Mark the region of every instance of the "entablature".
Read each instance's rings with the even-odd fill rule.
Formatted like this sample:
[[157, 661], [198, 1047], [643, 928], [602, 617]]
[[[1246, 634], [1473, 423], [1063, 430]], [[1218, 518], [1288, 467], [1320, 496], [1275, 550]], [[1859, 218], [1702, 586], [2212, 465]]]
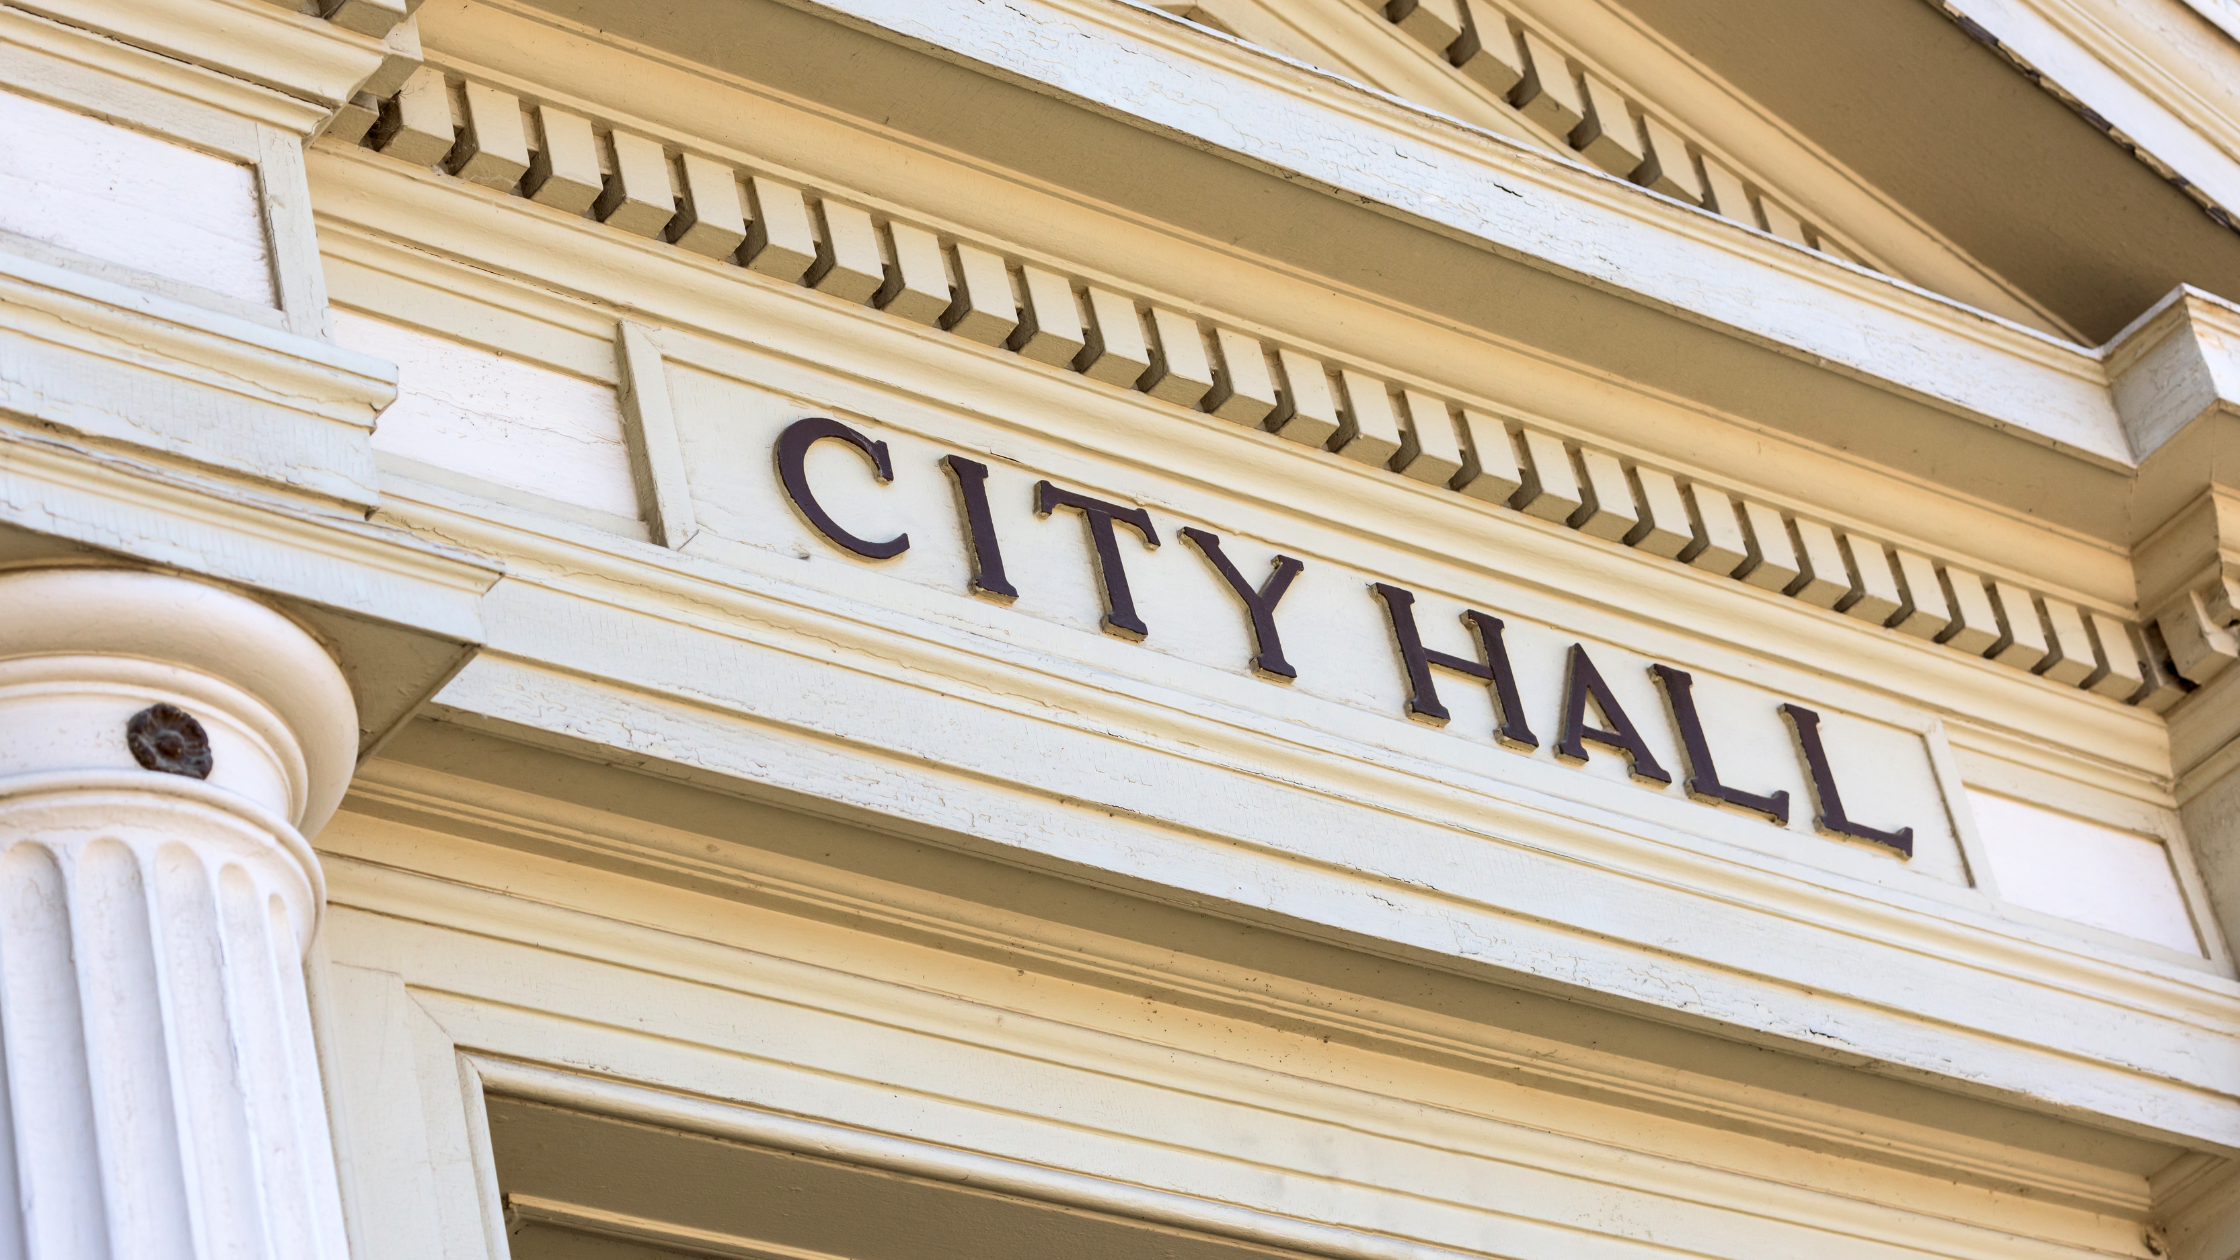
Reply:
[[[1677, 946], [1660, 933], [1676, 889], [1723, 888], [1774, 923], [1870, 905], [1878, 959], [1932, 928], [1972, 961], [1919, 983], [1969, 989], [1936, 1017], [1970, 1022], [2019, 967], [2086, 1006], [2149, 982], [2173, 1004], [2142, 1101], [2117, 1122], [2156, 1134], [2232, 1093], [2196, 1044], [2228, 998], [2227, 959], [2175, 825], [2163, 704], [2178, 694], [2132, 622], [2128, 538], [2095, 538], [1516, 338], [1261, 256], [788, 97], [500, 8], [424, 8], [427, 73], [358, 144], [322, 139], [308, 159], [341, 339], [403, 362], [404, 396], [377, 429], [385, 519], [502, 558], [510, 570], [487, 602], [490, 650], [443, 694], [452, 720], [708, 783], [764, 783], [948, 833], [962, 807], [1004, 858], [1129, 879], [1183, 900], [1262, 897], [1300, 871], [1335, 872], [1353, 896], [1476, 900], [1468, 933], [1423, 907], [1365, 930], [1465, 965], [1512, 969], [1695, 1018], [1673, 975], [1626, 961], [1649, 942], [1794, 992], [1848, 979], [1735, 954], [1714, 928]], [[2035, 914], [2002, 898], [1967, 813], [1975, 790], [2104, 821], [2171, 853], [2185, 942], [2160, 945]], [[1754, 714], [1752, 766], [1798, 802], [1784, 827], [1638, 779], [1604, 749], [1579, 769], [1556, 758], [1566, 653], [1598, 662], [1626, 710], [1663, 717], [1648, 665], [1693, 671], [1706, 708]], [[2083, 459], [1875, 383], [1534, 266], [1548, 287], [1505, 295], [1644, 312], [1660, 338], [1713, 337], [1784, 373], [1785, 404], [1870, 395], [1931, 437], [2122, 485], [2128, 458]], [[1535, 748], [1496, 746], [1497, 696], [1442, 674], [1457, 714], [1444, 732], [1416, 723], [1374, 582], [1415, 595], [1426, 646], [1461, 647], [1460, 608], [1506, 617]], [[1817, 833], [1778, 703], [1827, 715], [1829, 740], [1892, 774], [1884, 807], [1907, 802], [1919, 863]], [[1307, 566], [1295, 603], [1324, 633], [1289, 686], [1254, 677], [1236, 608], [1177, 530], [1227, 537], [1246, 570], [1278, 550]], [[813, 473], [841, 519], [916, 537], [910, 554], [861, 559], [780, 497], [770, 444], [810, 416], [829, 416], [893, 462], [890, 494], [835, 441]], [[1167, 548], [1125, 552], [1150, 634], [1126, 635], [1076, 521], [1036, 520], [1027, 494], [1035, 477], [1145, 519]], [[1026, 594], [1011, 608], [975, 596], [944, 460], [979, 463]], [[1943, 369], [1986, 361], [2114, 411], [2098, 359], [1970, 315], [1991, 332]], [[1905, 1044], [1919, 1021], [1864, 988], [1841, 999], [1864, 1033], [1841, 1048], [1945, 1080], [1954, 1049]], [[2099, 1108], [2134, 1082], [2144, 1050], [2048, 1045], [2096, 1064], [2055, 1084]], [[1869, 277], [1915, 347], [1953, 349], [1952, 305]], [[1595, 866], [1642, 890], [1638, 920], [1576, 924], [1575, 870]], [[1540, 893], [1496, 891], [1477, 878], [1486, 852], [1545, 871]], [[1489, 946], [1517, 917], [1565, 919], [1561, 944]], [[1172, 877], [1233, 846], [1270, 864], [1193, 883]], [[985, 746], [1021, 753], [1017, 764], [925, 768]], [[1996, 1038], [2043, 1035], [1992, 1011], [1978, 1030]], [[1775, 928], [1771, 956], [1833, 945]], [[1691, 755], [1661, 729], [1643, 739], [1667, 766]], [[1550, 187], [1601, 178], [1534, 159]], [[1813, 1026], [1784, 1018], [1749, 1025], [1778, 1041]], [[1285, 921], [1317, 923], [1311, 895]]]
[[[743, 511], [765, 512], [704, 482], [696, 501], [704, 531], [679, 551], [655, 548], [628, 535], [521, 511], [398, 478], [385, 479], [388, 518], [505, 558], [512, 574], [487, 604], [492, 652], [445, 695], [444, 705], [465, 720], [493, 722], [518, 733], [536, 729], [574, 749], [613, 746], [634, 763], [650, 756], [665, 763], [681, 755], [678, 773], [734, 778], [766, 753], [729, 722], [697, 731], [672, 725], [663, 695], [688, 697], [688, 705], [740, 706], [790, 727], [807, 715], [784, 716], [772, 707], [782, 697], [810, 698], [823, 713], [857, 712], [873, 723], [869, 729], [842, 722], [852, 742], [916, 729], [953, 748], [996, 737], [986, 732], [958, 740], [940, 736], [968, 695], [1010, 711], [1024, 694], [1044, 696], [1029, 708], [1048, 717], [1081, 707], [1092, 731], [1140, 730], [1125, 743], [1150, 743], [1169, 752], [1246, 741], [1213, 760], [1229, 766], [1266, 765], [1271, 718], [1294, 739], [1324, 720], [1344, 729], [1369, 720], [1369, 746], [1317, 733], [1295, 750], [1298, 766], [1275, 775], [1280, 782], [1305, 783], [1335, 767], [1385, 761], [1397, 752], [1369, 752], [1398, 737], [1409, 759], [1428, 757], [1441, 766], [1423, 784], [1443, 799], [1453, 788], [1430, 786], [1459, 772], [1472, 775], [1470, 793], [1494, 792], [1509, 754], [1473, 738], [1421, 730], [1396, 718], [1398, 697], [1377, 701], [1385, 716], [1371, 719], [1349, 706], [1310, 696], [1328, 674], [1308, 672], [1306, 690], [1292, 691], [1255, 680], [1234, 663], [1216, 673], [1190, 658], [1195, 650], [1161, 631], [1190, 599], [1167, 594], [1165, 583], [1190, 556], [1162, 557], [1168, 568], [1137, 573], [1146, 608], [1157, 620], [1152, 641], [1138, 646], [1098, 635], [1087, 611], [1096, 596], [1079, 575], [1069, 581], [1073, 600], [1083, 604], [1054, 624], [970, 598], [958, 574], [891, 581], [857, 569], [847, 557], [815, 559], [803, 568], [804, 546], [829, 546], [810, 535], [802, 542], [743, 527]], [[730, 416], [746, 441], [770, 416], [794, 415], [807, 399], [837, 415], [875, 418], [915, 496], [942, 487], [923, 453], [927, 439], [976, 455], [1019, 461], [1105, 495], [1149, 505], [1163, 534], [1171, 531], [1177, 513], [1237, 537], [1261, 539], [1304, 553], [1319, 572], [1356, 563], [1386, 566], [1383, 577], [1407, 582], [1429, 602], [1482, 601], [1516, 617], [1530, 616], [1555, 589], [1631, 592], [1623, 608], [1577, 606], [1553, 619], [1586, 628], [1602, 644], [1650, 634], [1657, 656], [1710, 673], [1788, 688], [1808, 701], [1851, 712], [1863, 703], [1886, 719], [1906, 720], [1892, 701], [1870, 702], [1832, 675], [1861, 672], [1858, 636], [1876, 633], [1849, 621], [1761, 595], [1794, 612], [1772, 616], [1766, 650], [1787, 660], [1819, 663], [1769, 674], [1766, 661], [1749, 664], [1682, 633], [1648, 626], [1692, 619], [1712, 579], [1615, 544], [1592, 543], [1553, 523], [1470, 503], [1464, 497], [1394, 477], [1384, 492], [1369, 494], [1351, 483], [1365, 474], [1349, 462], [1310, 454], [1309, 499], [1325, 506], [1311, 511], [1280, 505], [1295, 496], [1301, 470], [1269, 462], [1259, 443], [1239, 445], [1232, 427], [1211, 418], [1182, 423], [1173, 405], [1051, 370], [955, 372], [951, 338], [777, 286], [755, 286], [753, 300], [714, 286], [730, 282], [695, 265], [674, 271], [698, 293], [675, 308], [680, 317], [732, 321], [729, 335], [659, 333], [664, 370], [693, 376], [696, 389], [737, 389], [723, 380], [755, 383], [778, 396], [737, 393], [749, 411], [699, 406], [673, 388], [669, 395], [680, 423], [690, 423], [705, 438], [711, 416]], [[1954, 694], [1952, 687], [1990, 686], [2007, 701], [2063, 694], [2036, 680], [1942, 652], [1931, 658], [1951, 662], [1936, 681], [1897, 688], [1904, 692]], [[2107, 715], [2125, 712], [2071, 691], [2068, 701], [2017, 721], [2006, 737], [2042, 747], [2053, 725], [2082, 739], [2106, 739]], [[850, 661], [883, 674], [900, 663], [901, 679], [940, 680], [936, 709], [894, 708], [902, 692], [853, 698], [825, 671]], [[1392, 553], [1327, 519], [1332, 504], [1349, 510], [1365, 499], [1392, 504], [1386, 531], [1404, 524], [1420, 534]], [[1297, 807], [1278, 804], [1283, 788], [1259, 810], [1234, 787], [1181, 787], [1147, 765], [1121, 778], [1172, 789], [1155, 792], [1163, 801], [1228, 800], [1226, 809], [1285, 815]], [[1112, 785], [1083, 782], [1057, 789], [1067, 801], [1100, 802], [1091, 812], [1138, 819], [1149, 800], [1106, 798]], [[1787, 858], [1774, 859], [1784, 881], [1803, 875], [1806, 885], [1838, 879], [1847, 897], [1875, 886], [1851, 883], [1867, 870], [1865, 852], [1838, 865], [1860, 865], [1859, 872], [1811, 875]], [[1219, 832], [1237, 824], [1226, 812], [1223, 820], [1131, 821], [1128, 831], [1151, 825], [1133, 845], [1166, 826]], [[745, 626], [782, 626], [805, 614], [819, 624], [752, 636], [760, 647], [717, 646]], [[702, 469], [703, 477], [762, 480], [752, 456]], [[961, 405], [980, 415], [1031, 415], [1035, 420], [1000, 434], [956, 409]], [[1432, 556], [1456, 556], [1475, 577], [1426, 579]], [[918, 497], [911, 524], [929, 547], [939, 544], [942, 528], [923, 515], [930, 503]], [[1604, 798], [1612, 785], [1576, 780], [1577, 795], [1548, 816], [1573, 811], [1585, 797]], [[812, 610], [842, 605], [867, 622], [845, 632]], [[1044, 833], [1073, 809], [1061, 806], [1059, 815], [1018, 818], [1020, 837]], [[815, 660], [816, 679], [777, 664], [784, 656], [805, 648]], [[1956, 912], [1977, 894], [1933, 897], [1932, 917]], [[1793, 634], [1807, 624], [1831, 635], [1824, 656]], [[334, 233], [335, 249], [358, 254], [353, 269], [379, 260], [376, 249], [352, 250], [344, 233]], [[884, 365], [871, 377], [833, 375], [834, 362]], [[2134, 757], [2142, 770], [2154, 760], [2143, 748], [2126, 755], [2105, 744], [2098, 754], [2104, 761]], [[657, 274], [649, 258], [620, 269], [590, 259], [599, 272]], [[1660, 814], [1670, 805], [1703, 809], [1644, 790], [1639, 800]], [[1756, 865], [1746, 841], [1718, 860]], [[2025, 925], [2007, 929], [2047, 943], [2061, 935]], [[1359, 838], [1359, 824], [1333, 822], [1326, 834]], [[1353, 593], [1370, 626], [1377, 610], [1363, 589]], [[1538, 780], [1545, 770], [1566, 773], [1551, 762], [1520, 760]], [[1526, 597], [1516, 585], [1520, 564], [1533, 573], [1524, 580], [1543, 594]], [[2141, 714], [2136, 734], [2152, 744], [2155, 726]], [[1231, 716], [1211, 727], [1202, 724], [1207, 706]], [[1534, 651], [1535, 688], [1544, 687], [1546, 664]], [[2010, 747], [1961, 739], [1995, 757]], [[950, 794], [928, 782], [920, 799], [929, 802]], [[721, 694], [746, 679], [754, 698]], [[993, 368], [999, 352], [983, 349], [977, 362]], [[337, 273], [337, 290], [348, 303], [352, 284]], [[893, 766], [870, 772], [870, 780], [892, 781]], [[1544, 779], [1536, 790], [1561, 790], [1565, 779]], [[1459, 722], [1474, 730], [1484, 719], [1474, 710]], [[527, 250], [552, 255], [548, 243], [529, 239]], [[1034, 528], [1008, 514], [1002, 529]], [[897, 633], [932, 652], [920, 659]], [[1254, 706], [1276, 703], [1279, 711], [1253, 717]], [[698, 629], [662, 625], [678, 614]], [[1484, 595], [1490, 579], [1513, 593]], [[1385, 790], [1364, 788], [1343, 795], [1375, 797]], [[357, 169], [378, 169], [368, 158], [351, 158]], [[2062, 719], [2059, 710], [2079, 704], [2091, 706]], [[1046, 734], [1027, 741], [1053, 753]], [[1104, 687], [1080, 688], [1082, 678], [1105, 680]], [[1108, 757], [1083, 746], [1088, 763]], [[1014, 465], [1001, 470], [1014, 481], [1024, 474]], [[1032, 681], [1017, 672], [1037, 660]], [[829, 653], [844, 640], [851, 644], [837, 659]], [[1434, 808], [1427, 797], [1405, 812]], [[1738, 835], [1739, 817], [1720, 825]], [[871, 505], [850, 499], [851, 515]], [[1391, 570], [1403, 553], [1410, 556], [1399, 573]], [[1746, 623], [1734, 622], [1725, 630], [1746, 633]], [[1458, 534], [1454, 525], [1465, 520], [1476, 523]], [[929, 579], [950, 589], [929, 592]], [[1684, 881], [1709, 877], [1705, 867]], [[903, 755], [914, 763], [928, 750]], [[1038, 720], [1025, 712], [1007, 720]], [[1446, 877], [1424, 877], [1437, 887]], [[1411, 847], [1396, 841], [1395, 855]], [[1465, 682], [1454, 696], [1470, 695]]]
[[[781, 162], [663, 129], [607, 107], [475, 65], [456, 70], [421, 131], [401, 124], [370, 134], [389, 151], [424, 158], [466, 122], [464, 85], [478, 75], [493, 109], [524, 109], [496, 182], [517, 193], [535, 180], [547, 110], [580, 133], [589, 160], [610, 166], [617, 130], [659, 157], [640, 180], [659, 183], [606, 209], [610, 229], [707, 179], [726, 199], [729, 226], [697, 221], [711, 248], [657, 213], [605, 239], [655, 243], [686, 262], [745, 246], [746, 266], [723, 269], [750, 283], [799, 282], [844, 301], [876, 300], [971, 343], [975, 323], [1027, 348], [1023, 358], [1055, 358], [1119, 389], [1135, 387], [1353, 461], [1610, 538], [1932, 640], [1943, 640], [2124, 699], [2151, 694], [2157, 651], [2131, 639], [2127, 557], [2003, 514], [1957, 511], [1949, 495], [1800, 442], [1772, 442], [1755, 426], [1595, 372], [1562, 371], [1530, 347], [1470, 334], [1446, 319], [1253, 260], [1070, 198], [1054, 198], [814, 116], [765, 117], [752, 139]], [[535, 41], [519, 22], [478, 29], [479, 9], [429, 15], [438, 64], [458, 66], [502, 32], [507, 49]], [[952, 273], [969, 258], [988, 268], [994, 302], [971, 320], [952, 308]], [[1019, 331], [1037, 285], [1064, 306], [1072, 342], [1052, 330]], [[907, 261], [925, 273], [898, 295], [881, 294], [896, 239], [920, 242]], [[1100, 308], [1134, 326], [1087, 359]], [[396, 239], [449, 235], [450, 229], [397, 222], [378, 229]], [[867, 187], [869, 172], [907, 165], [911, 184]], [[590, 70], [579, 45], [549, 51], [577, 78]], [[433, 203], [406, 215], [481, 214], [473, 199], [449, 209]], [[589, 207], [606, 175], [585, 173], [574, 184]], [[1975, 554], [1953, 560], [1938, 536], [1967, 539]], [[531, 278], [540, 264], [518, 251], [503, 266]], [[661, 81], [662, 67], [638, 64], [622, 79]], [[1162, 362], [1161, 328], [1184, 341]], [[2019, 575], [2015, 562], [2046, 564], [2053, 574]], [[1854, 390], [1849, 376], [1829, 376], [1823, 388]], [[560, 176], [527, 200], [554, 200]], [[1998, 443], [1996, 436], [1963, 424], [1961, 435]], [[589, 288], [620, 307], [640, 302]]]

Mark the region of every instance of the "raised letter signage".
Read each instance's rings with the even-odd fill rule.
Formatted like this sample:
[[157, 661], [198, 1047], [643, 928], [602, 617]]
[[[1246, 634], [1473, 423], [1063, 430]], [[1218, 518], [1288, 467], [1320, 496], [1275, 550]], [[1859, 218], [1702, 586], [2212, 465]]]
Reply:
[[[1468, 656], [1426, 646], [1413, 591], [1376, 579], [1367, 589], [1381, 603], [1405, 688], [1404, 712], [1431, 725], [1445, 726], [1453, 716], [1438, 692], [1434, 670], [1448, 670], [1486, 685], [1498, 744], [1528, 755], [1541, 747], [1527, 713], [1526, 694], [1537, 691], [1551, 671], [1518, 675], [1501, 618], [1471, 607], [1458, 614], [1476, 649]], [[1588, 765], [1591, 744], [1621, 755], [1631, 778], [1659, 788], [1672, 784], [1672, 774], [1581, 642], [1565, 649], [1552, 755], [1569, 765]], [[1061, 508], [1080, 512], [1088, 535], [1106, 633], [1140, 642], [1151, 634], [1130, 579], [1115, 525], [1125, 525], [1149, 552], [1161, 544], [1149, 511], [1037, 480], [1031, 509], [1045, 519]], [[1308, 568], [1296, 557], [1277, 552], [1257, 585], [1232, 561], [1219, 534], [1192, 524], [1179, 531], [1235, 600], [1251, 643], [1249, 667], [1259, 677], [1290, 683], [1302, 669], [1286, 652], [1277, 613]], [[896, 480], [887, 445], [831, 418], [812, 417], [787, 424], [776, 441], [776, 465], [787, 499], [817, 533], [851, 554], [870, 560], [892, 560], [911, 546], [908, 532], [882, 542], [867, 541], [838, 524], [809, 486], [806, 465], [810, 447], [828, 437], [847, 443], [870, 461], [882, 485]], [[1689, 799], [1744, 811], [1786, 828], [1791, 817], [1789, 790], [1756, 793], [1728, 785], [1721, 775], [1691, 674], [1659, 661], [1646, 666], [1662, 694], [1686, 773], [1684, 791]], [[954, 487], [970, 592], [1010, 604], [1021, 594], [1007, 573], [987, 464], [946, 452], [937, 459]], [[1914, 828], [1881, 829], [1851, 820], [1839, 792], [1817, 712], [1792, 703], [1778, 703], [1815, 806], [1812, 825], [1823, 834], [1865, 841], [1910, 858], [1914, 849]], [[1326, 586], [1288, 617], [1344, 618]], [[1321, 670], [1350, 667], [1359, 654], [1332, 656], [1320, 635], [1302, 645], [1320, 649]], [[1766, 752], [1762, 737], [1728, 721], [1726, 742]], [[1205, 611], [1194, 607], [1176, 620], [1202, 628]], [[1760, 760], [1751, 766], [1751, 779], [1780, 771]], [[1161, 591], [1174, 591], [1172, 573]]]

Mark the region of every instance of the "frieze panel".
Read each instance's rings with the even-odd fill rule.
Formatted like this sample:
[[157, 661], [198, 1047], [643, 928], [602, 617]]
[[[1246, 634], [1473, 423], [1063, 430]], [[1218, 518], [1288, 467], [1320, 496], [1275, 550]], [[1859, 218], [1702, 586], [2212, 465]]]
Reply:
[[[1472, 773], [1550, 784], [1553, 770], [1697, 803], [1703, 832], [1768, 853], [1895, 885], [1971, 885], [1967, 845], [1953, 819], [1951, 762], [1934, 723], [1836, 712], [1694, 663], [1656, 659], [1619, 638], [1586, 636], [1494, 589], [1471, 590], [1400, 555], [1384, 573], [1320, 552], [1316, 538], [1256, 537], [1220, 523], [1223, 504], [1180, 502], [1168, 486], [1077, 469], [1049, 470], [863, 417], [827, 415], [811, 404], [690, 366], [668, 365], [666, 398], [696, 530], [685, 549], [718, 560], [751, 549], [860, 568], [862, 582], [909, 582], [987, 603], [984, 632], [1001, 635], [1016, 617], [1114, 637], [1195, 666], [1256, 676], [1266, 688], [1264, 718], [1361, 734], [1359, 712], [1438, 729], [1453, 740], [1438, 754]], [[1380, 741], [1420, 753], [1422, 742], [1402, 728]]]

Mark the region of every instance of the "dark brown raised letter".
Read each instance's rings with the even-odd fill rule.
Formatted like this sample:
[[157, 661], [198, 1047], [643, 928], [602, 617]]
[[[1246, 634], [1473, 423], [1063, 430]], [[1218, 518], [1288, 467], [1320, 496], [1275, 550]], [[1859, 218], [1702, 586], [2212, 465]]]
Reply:
[[827, 417], [811, 417], [795, 421], [780, 434], [774, 450], [779, 478], [792, 504], [810, 524], [831, 541], [867, 559], [888, 559], [900, 554], [910, 546], [907, 532], [882, 542], [866, 541], [842, 527], [824, 510], [809, 487], [805, 473], [805, 460], [810, 447], [822, 439], [838, 439], [855, 447], [873, 463], [879, 482], [892, 483], [893, 471], [886, 443], [875, 441], [847, 425]]
[[1106, 609], [1102, 624], [1107, 633], [1138, 642], [1146, 637], [1149, 630], [1137, 613], [1113, 528], [1115, 519], [1132, 527], [1149, 549], [1159, 547], [1159, 540], [1147, 512], [1137, 507], [1129, 507], [1057, 488], [1045, 479], [1035, 486], [1035, 510], [1044, 518], [1061, 506], [1082, 511], [1094, 548], [1096, 567]]
[[1203, 554], [1245, 606], [1254, 639], [1254, 653], [1249, 665], [1258, 673], [1284, 680], [1296, 678], [1296, 672], [1285, 657], [1273, 615], [1276, 607], [1303, 566], [1303, 562], [1283, 554], [1275, 557], [1269, 578], [1256, 590], [1223, 552], [1219, 537], [1208, 531], [1194, 527], [1184, 527], [1180, 534]]
[[1522, 749], [1537, 748], [1538, 742], [1526, 721], [1503, 638], [1504, 622], [1476, 610], [1465, 610], [1460, 618], [1471, 628], [1481, 659], [1471, 659], [1425, 648], [1413, 612], [1414, 593], [1385, 583], [1373, 583], [1371, 589], [1384, 605], [1410, 682], [1409, 715], [1443, 726], [1451, 716], [1438, 698], [1431, 669], [1434, 665], [1486, 682], [1499, 708], [1500, 724], [1494, 734], [1501, 743]]
[[1815, 824], [1821, 831], [1884, 845], [1910, 858], [1913, 850], [1913, 829], [1909, 826], [1892, 831], [1885, 831], [1851, 821], [1845, 811], [1819, 731], [1820, 718], [1816, 712], [1791, 703], [1784, 703], [1779, 709], [1792, 727], [1807, 765], [1816, 807]]
[[1008, 581], [985, 487], [987, 466], [951, 453], [940, 462], [953, 479], [964, 518], [972, 565], [969, 587], [975, 593], [1003, 602], [1017, 599], [1018, 592]]
[[1784, 789], [1765, 796], [1729, 787], [1721, 783], [1692, 694], [1692, 676], [1686, 672], [1660, 663], [1650, 666], [1650, 671], [1662, 687], [1680, 736], [1689, 773], [1684, 787], [1692, 799], [1728, 804], [1757, 812], [1784, 826], [1789, 819], [1789, 795]]
[[[1581, 763], [1589, 758], [1583, 742], [1593, 742], [1626, 754], [1633, 777], [1662, 786], [1671, 783], [1671, 777], [1658, 762], [1580, 644], [1573, 643], [1568, 656], [1566, 696], [1561, 736], [1554, 749], [1557, 757]], [[1603, 719], [1614, 729], [1586, 726], [1586, 707], [1590, 696]]]

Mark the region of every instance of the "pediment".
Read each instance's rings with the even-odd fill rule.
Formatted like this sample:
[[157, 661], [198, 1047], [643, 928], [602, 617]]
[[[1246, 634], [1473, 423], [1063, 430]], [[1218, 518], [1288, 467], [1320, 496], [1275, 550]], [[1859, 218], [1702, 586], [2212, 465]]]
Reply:
[[[1195, 0], [1158, 6], [1178, 17], [1593, 168], [1838, 260], [1898, 278], [2041, 331], [2089, 344], [2103, 340], [2176, 282], [2216, 285], [2240, 277], [2240, 242], [2210, 190], [1977, 23], [1963, 7], [1892, 0], [1840, 15], [1752, 5], [1711, 13], [1699, 6], [1583, 0]], [[2151, 259], [2130, 244], [2151, 240], [2168, 255]], [[1976, 205], [1960, 206], [1950, 193], [1964, 185]]]
[[1734, 92], [1614, 8], [1595, 3], [1564, 6], [1555, 22], [1526, 5], [1488, 0], [1281, 0], [1195, 0], [1157, 6], [1186, 21], [1273, 51], [1594, 168], [1838, 260], [1919, 283], [2039, 329], [2075, 338], [2075, 331], [1951, 246], [1912, 239], [1919, 231], [1863, 206], [1841, 205], [1845, 173], [1728, 122]]

